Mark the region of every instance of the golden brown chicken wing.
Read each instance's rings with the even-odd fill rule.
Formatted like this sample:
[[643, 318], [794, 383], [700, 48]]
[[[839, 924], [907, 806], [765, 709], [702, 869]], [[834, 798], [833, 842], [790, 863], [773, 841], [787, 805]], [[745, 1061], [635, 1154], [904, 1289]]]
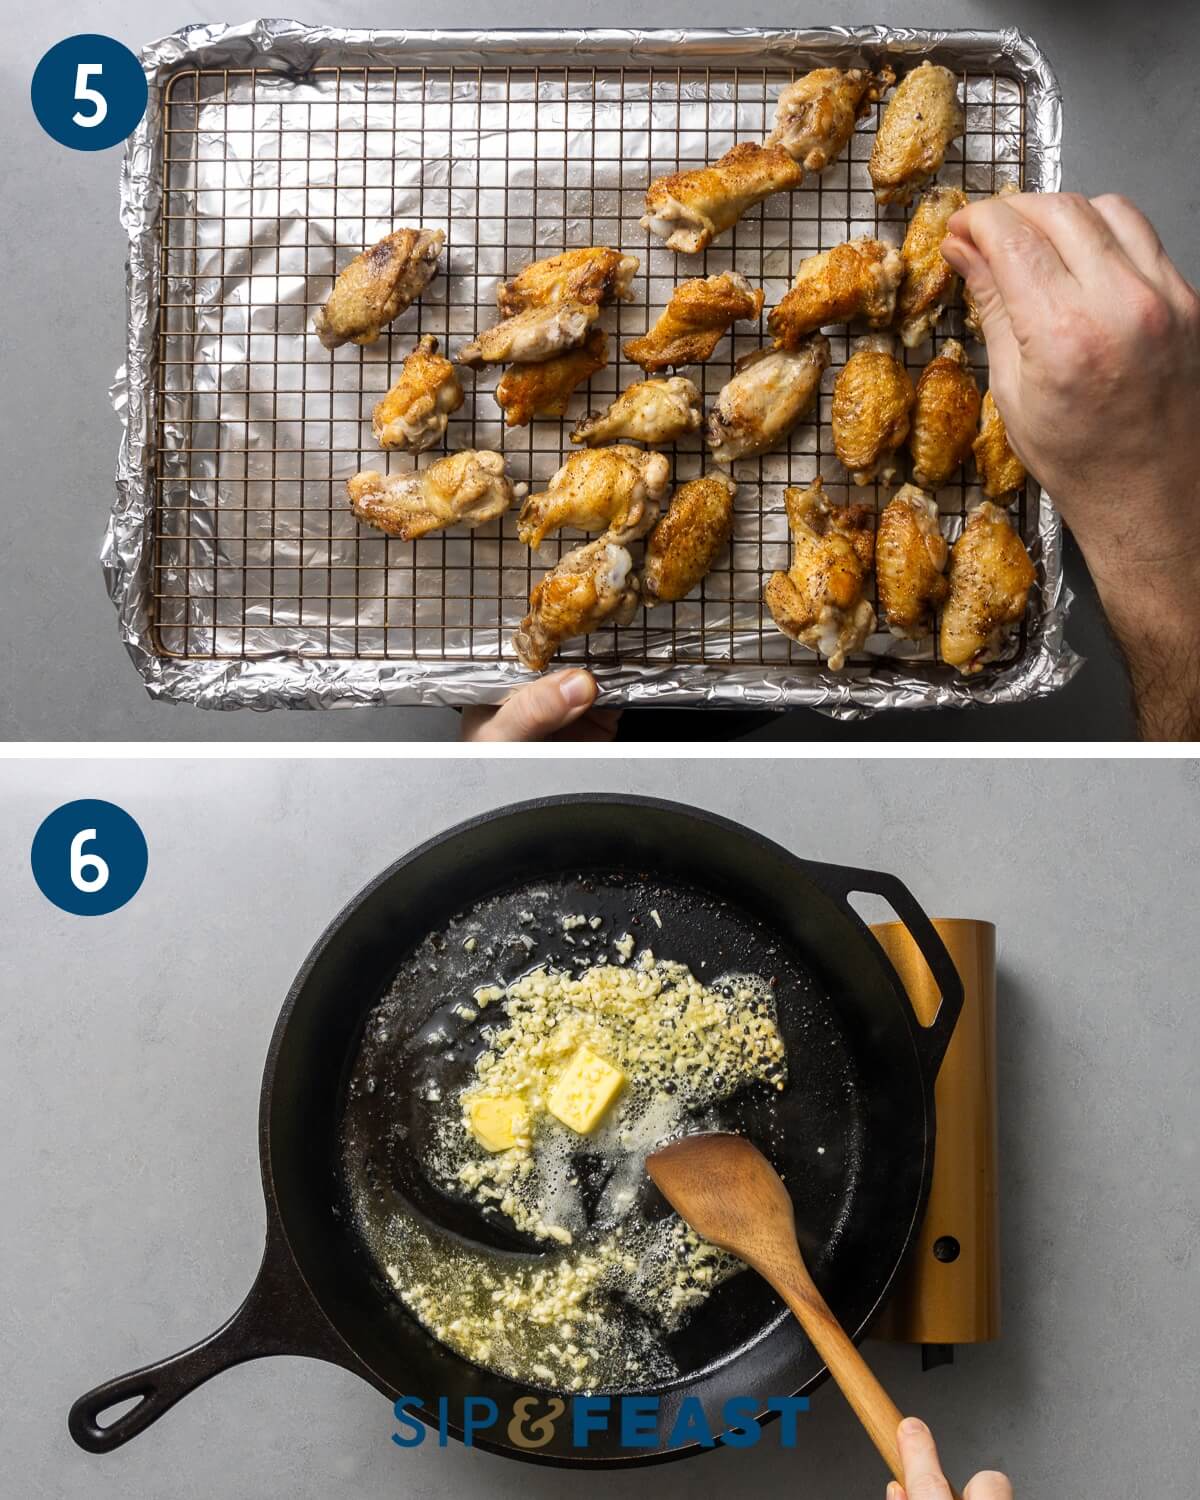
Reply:
[[895, 82], [894, 70], [886, 65], [875, 74], [863, 69], [820, 68], [810, 71], [785, 88], [778, 99], [774, 128], [765, 143], [782, 147], [809, 172], [820, 173], [842, 153], [857, 123]]
[[792, 287], [768, 317], [768, 328], [780, 347], [795, 348], [802, 338], [824, 326], [863, 318], [871, 328], [883, 328], [893, 320], [897, 290], [903, 274], [903, 263], [896, 247], [864, 236], [802, 260]]
[[488, 363], [538, 363], [555, 357], [584, 343], [600, 311], [595, 304], [560, 302], [541, 307], [532, 307], [482, 332], [459, 352], [457, 359], [462, 364], [475, 367]]
[[589, 414], [577, 424], [570, 436], [572, 442], [593, 446], [623, 438], [649, 444], [670, 444], [698, 428], [702, 419], [702, 398], [698, 387], [686, 377], [676, 376], [665, 380], [657, 379], [634, 382], [602, 412]]
[[497, 403], [505, 413], [506, 425], [512, 427], [527, 425], [534, 416], [557, 417], [564, 415], [572, 392], [606, 364], [608, 355], [608, 336], [604, 329], [593, 327], [583, 344], [572, 350], [540, 363], [511, 365], [502, 376], [494, 392]]
[[905, 347], [915, 347], [930, 336], [946, 308], [953, 299], [960, 280], [942, 256], [940, 247], [946, 235], [949, 218], [969, 203], [966, 194], [957, 188], [936, 184], [926, 191], [911, 219], [901, 251], [906, 271], [897, 296], [896, 316], [899, 335]]
[[514, 648], [522, 663], [535, 672], [544, 670], [564, 641], [592, 632], [607, 624], [624, 625], [630, 623], [638, 606], [638, 589], [629, 552], [606, 537], [571, 550], [534, 587], [530, 596], [530, 609], [513, 637]]
[[732, 379], [723, 387], [709, 416], [706, 439], [715, 462], [726, 464], [765, 452], [779, 444], [815, 403], [824, 371], [831, 360], [829, 340], [819, 332], [800, 342], [794, 350], [768, 348], [750, 354], [740, 361]]
[[745, 277], [734, 271], [727, 271], [717, 275], [685, 281], [677, 286], [668, 304], [648, 333], [624, 344], [625, 356], [649, 373], [704, 362], [710, 357], [724, 333], [738, 320], [756, 320], [760, 315], [764, 298], [763, 291], [752, 287]]
[[639, 259], [609, 247], [596, 246], [569, 250], [526, 266], [517, 276], [498, 287], [496, 297], [498, 309], [505, 319], [532, 308], [555, 305], [561, 302], [573, 302], [601, 306], [618, 299], [631, 299], [630, 283], [639, 266]]
[[881, 204], [907, 203], [918, 189], [939, 172], [951, 141], [965, 133], [965, 113], [958, 97], [958, 78], [952, 71], [926, 60], [902, 79], [883, 114], [868, 165], [877, 201]]
[[398, 229], [356, 257], [341, 271], [325, 304], [315, 315], [314, 328], [322, 344], [331, 350], [351, 341], [361, 345], [375, 343], [383, 328], [408, 308], [433, 278], [445, 240], [444, 231], [422, 229]]
[[687, 254], [702, 252], [717, 235], [732, 227], [747, 209], [775, 193], [792, 190], [803, 182], [803, 171], [782, 147], [745, 142], [735, 145], [713, 165], [665, 176], [652, 182], [645, 195], [646, 213], [640, 225], [665, 240], [668, 249]]
[[911, 425], [910, 446], [913, 462], [912, 480], [921, 488], [935, 490], [946, 484], [954, 475], [970, 450], [980, 413], [980, 394], [962, 345], [957, 340], [948, 340], [937, 357], [926, 366], [918, 381]]
[[863, 593], [872, 568], [874, 537], [869, 527], [869, 512], [865, 506], [832, 506], [824, 496], [822, 479], [818, 475], [809, 489], [788, 488], [784, 495], [792, 541], [792, 557], [790, 570], [773, 574], [766, 586], [763, 597], [780, 631], [824, 657], [833, 672], [843, 668], [847, 656], [860, 648], [875, 627], [875, 613]]
[[888, 504], [878, 522], [875, 553], [877, 593], [883, 622], [896, 637], [919, 640], [933, 634], [934, 613], [948, 594], [949, 584], [945, 574], [949, 547], [938, 526], [938, 508], [934, 499], [912, 484], [905, 484]]
[[546, 490], [529, 495], [518, 518], [518, 537], [533, 549], [539, 546], [547, 534], [564, 527], [607, 534], [610, 540], [623, 544], [643, 536], [654, 523], [669, 485], [670, 467], [665, 455], [622, 446], [573, 452], [550, 480]]
[[[968, 286], [964, 286], [962, 299], [963, 303], [964, 329], [967, 335], [981, 342], [986, 342], [975, 299]], [[1000, 187], [994, 197], [1001, 198], [1020, 193], [1020, 187], [1014, 182], [1010, 182]]]
[[969, 516], [963, 532], [952, 548], [949, 569], [949, 596], [941, 615], [940, 644], [942, 659], [966, 676], [974, 673], [1003, 653], [1009, 633], [1024, 617], [1028, 595], [1037, 575], [1032, 562], [1004, 509], [984, 500]]
[[520, 491], [506, 476], [503, 455], [489, 451], [464, 450], [441, 458], [424, 470], [385, 475], [371, 471], [360, 472], [347, 480], [346, 487], [352, 509], [357, 519], [401, 540], [411, 540], [457, 523], [472, 529], [505, 513]]
[[732, 535], [736, 484], [726, 475], [715, 475], [694, 479], [680, 486], [647, 541], [642, 589], [645, 606], [681, 600], [691, 592], [708, 573]]
[[1003, 419], [989, 390], [983, 395], [979, 431], [972, 446], [983, 493], [989, 499], [998, 499], [1022, 488], [1026, 479], [1026, 468], [1010, 447]]
[[907, 437], [914, 394], [911, 378], [894, 353], [894, 340], [888, 335], [872, 335], [856, 340], [853, 353], [836, 378], [832, 406], [832, 426], [835, 452], [857, 485], [865, 485], [878, 477], [883, 484], [893, 484], [897, 470], [895, 454]]
[[447, 427], [449, 415], [461, 408], [465, 398], [453, 364], [438, 353], [438, 339], [426, 334], [405, 359], [398, 379], [373, 409], [372, 429], [377, 442], [386, 450], [422, 452], [442, 441]]

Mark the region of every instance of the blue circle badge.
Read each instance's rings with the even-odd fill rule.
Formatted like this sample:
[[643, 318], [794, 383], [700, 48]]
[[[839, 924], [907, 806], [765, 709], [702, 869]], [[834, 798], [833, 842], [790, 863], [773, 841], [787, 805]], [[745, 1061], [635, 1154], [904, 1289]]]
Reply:
[[64, 911], [81, 916], [98, 916], [110, 913], [125, 905], [139, 890], [148, 868], [148, 847], [138, 823], [123, 809], [107, 801], [86, 799], [65, 803], [43, 821], [34, 838], [31, 853], [32, 874], [45, 897]]
[[37, 65], [30, 88], [33, 110], [44, 131], [61, 144], [75, 150], [99, 150], [114, 146], [130, 135], [146, 111], [148, 95], [146, 76], [136, 55], [115, 39], [97, 34], [82, 34], [67, 38], [50, 49]]

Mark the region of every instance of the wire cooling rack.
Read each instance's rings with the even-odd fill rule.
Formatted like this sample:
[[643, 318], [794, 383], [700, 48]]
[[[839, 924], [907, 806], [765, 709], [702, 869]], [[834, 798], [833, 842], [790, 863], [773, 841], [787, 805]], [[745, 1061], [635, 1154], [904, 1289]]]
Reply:
[[[461, 374], [468, 401], [450, 421], [445, 448], [500, 448], [515, 479], [540, 488], [572, 449], [568, 432], [584, 410], [601, 408], [642, 372], [621, 357], [620, 344], [652, 324], [679, 280], [734, 267], [767, 293], [762, 324], [738, 323], [703, 369], [689, 368], [710, 407], [738, 358], [765, 342], [765, 311], [781, 299], [801, 258], [860, 233], [901, 241], [905, 211], [876, 207], [866, 167], [882, 104], [859, 126], [843, 159], [795, 193], [771, 197], [701, 256], [677, 257], [638, 225], [651, 178], [714, 159], [738, 140], [761, 139], [771, 127], [777, 96], [802, 68], [320, 67], [299, 81], [264, 68], [192, 69], [169, 79], [162, 108], [164, 179], [154, 472], [153, 643], [163, 656], [241, 662], [271, 656], [427, 661], [515, 661], [510, 638], [535, 580], [581, 537], [556, 538], [534, 554], [517, 541], [514, 510], [498, 525], [398, 542], [356, 524], [345, 500], [344, 480], [359, 469], [408, 469], [412, 457], [378, 451], [369, 418], [420, 335], [435, 333], [449, 355], [496, 318], [495, 285], [530, 261], [576, 245], [610, 244], [641, 258], [631, 302], [604, 311], [611, 363], [574, 397], [566, 417], [506, 430], [492, 393], [500, 371]], [[853, 334], [837, 328], [818, 409], [779, 451], [738, 463], [734, 541], [694, 596], [567, 645], [561, 658], [595, 663], [789, 664], [794, 672], [822, 670], [814, 655], [780, 634], [761, 601], [764, 579], [789, 561], [783, 490], [823, 474], [831, 498], [885, 506], [891, 490], [854, 487], [832, 452], [830, 395]], [[424, 294], [372, 347], [325, 351], [311, 332], [312, 316], [347, 261], [401, 223], [446, 230], [442, 270]], [[962, 73], [967, 135], [952, 146], [940, 177], [977, 197], [1024, 178], [1025, 101], [1021, 81], [1000, 73]], [[887, 641], [904, 673], [947, 679], [935, 645]], [[969, 466], [936, 496], [950, 538], [974, 499]], [[676, 484], [703, 473], [706, 455], [699, 434], [672, 451]], [[947, 336], [963, 337], [957, 309], [934, 341], [904, 355], [915, 376]], [[1037, 514], [1022, 492], [1015, 512], [1027, 542]], [[982, 389], [987, 379], [982, 345], [965, 341]]]

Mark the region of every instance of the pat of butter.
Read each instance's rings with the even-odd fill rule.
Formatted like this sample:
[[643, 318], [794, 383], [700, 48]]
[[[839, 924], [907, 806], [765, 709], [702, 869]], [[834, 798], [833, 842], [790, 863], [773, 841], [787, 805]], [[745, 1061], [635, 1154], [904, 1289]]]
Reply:
[[577, 1133], [587, 1134], [596, 1126], [615, 1098], [625, 1080], [624, 1073], [584, 1045], [578, 1048], [550, 1090], [547, 1099], [547, 1109], [559, 1120]]
[[468, 1122], [470, 1130], [485, 1150], [495, 1153], [509, 1149], [528, 1138], [529, 1112], [523, 1101], [517, 1096], [478, 1096], [468, 1101]]

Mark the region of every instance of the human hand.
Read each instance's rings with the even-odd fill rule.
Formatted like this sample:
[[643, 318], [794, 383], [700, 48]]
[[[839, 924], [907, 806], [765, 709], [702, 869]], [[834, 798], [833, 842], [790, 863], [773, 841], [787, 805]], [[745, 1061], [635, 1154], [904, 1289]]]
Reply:
[[[887, 1488], [887, 1500], [951, 1500], [951, 1490], [942, 1471], [933, 1437], [923, 1422], [915, 1418], [905, 1418], [898, 1430], [898, 1440], [905, 1477], [904, 1486], [892, 1481]], [[1013, 1500], [1012, 1486], [1004, 1474], [985, 1470], [975, 1475], [964, 1490], [964, 1500]]]
[[509, 742], [545, 740], [587, 742], [611, 741], [615, 736], [621, 710], [592, 709], [597, 692], [595, 679], [584, 669], [570, 669], [546, 675], [518, 688], [497, 708], [470, 708], [463, 710], [460, 737], [463, 742]]

